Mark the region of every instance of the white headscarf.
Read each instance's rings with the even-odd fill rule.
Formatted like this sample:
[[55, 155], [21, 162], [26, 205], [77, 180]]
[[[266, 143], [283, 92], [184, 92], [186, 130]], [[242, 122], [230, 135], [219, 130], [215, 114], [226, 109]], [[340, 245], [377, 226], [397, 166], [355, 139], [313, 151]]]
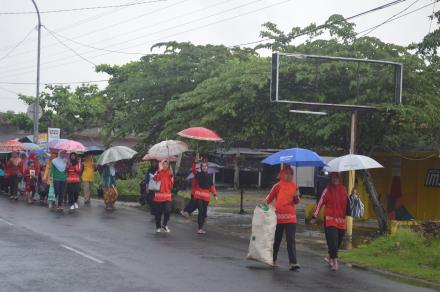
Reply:
[[59, 156], [52, 161], [52, 165], [56, 167], [58, 171], [63, 172], [65, 171], [66, 167], [67, 159], [61, 157], [61, 153], [63, 152], [59, 152], [58, 155]]

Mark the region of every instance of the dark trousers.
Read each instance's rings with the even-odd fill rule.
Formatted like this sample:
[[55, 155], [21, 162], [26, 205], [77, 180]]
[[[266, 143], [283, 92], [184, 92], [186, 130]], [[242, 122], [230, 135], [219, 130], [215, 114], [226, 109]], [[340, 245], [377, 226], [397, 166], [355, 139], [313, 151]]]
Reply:
[[198, 199], [194, 201], [196, 201], [198, 212], [198, 228], [201, 229], [202, 229], [204, 224], [207, 217], [207, 213], [209, 202], [204, 201], [199, 199]]
[[196, 200], [191, 197], [191, 199], [188, 203], [184, 209], [184, 212], [186, 212], [190, 214], [194, 212], [198, 207], [198, 205], [197, 200]]
[[[171, 211], [171, 203], [172, 202], [169, 201], [165, 202], [153, 202], [154, 206], [155, 218], [156, 227], [157, 229], [167, 225], [170, 217]], [[162, 214], [163, 216], [163, 222], [161, 225]]]
[[54, 192], [58, 202], [58, 207], [62, 207], [64, 201], [64, 197], [66, 192], [66, 181], [60, 181], [54, 180], [53, 182]]
[[154, 204], [153, 200], [155, 193], [154, 191], [148, 191], [146, 197], [146, 202], [148, 205], [150, 209], [150, 213], [151, 215], [155, 215], [154, 210]]
[[4, 176], [0, 176], [0, 190], [2, 191], [6, 191], [6, 189], [5, 184], [6, 186], [5, 180], [6, 180]]
[[332, 260], [338, 258], [338, 251], [342, 243], [345, 233], [345, 229], [339, 229], [335, 227], [331, 226], [332, 227], [325, 227], [325, 235], [327, 243], [329, 256]]
[[18, 189], [19, 179], [17, 175], [12, 175], [7, 178], [8, 182], [9, 192], [10, 196], [17, 196]]
[[273, 247], [273, 261], [276, 262], [278, 253], [282, 239], [284, 231], [285, 231], [286, 235], [287, 248], [289, 260], [289, 264], [297, 264], [296, 251], [295, 237], [296, 231], [296, 223], [288, 223], [284, 224], [277, 224], [275, 234], [275, 239]]
[[69, 205], [71, 206], [75, 203], [77, 202], [79, 196], [80, 188], [80, 184], [79, 182], [77, 183], [67, 183], [67, 189]]

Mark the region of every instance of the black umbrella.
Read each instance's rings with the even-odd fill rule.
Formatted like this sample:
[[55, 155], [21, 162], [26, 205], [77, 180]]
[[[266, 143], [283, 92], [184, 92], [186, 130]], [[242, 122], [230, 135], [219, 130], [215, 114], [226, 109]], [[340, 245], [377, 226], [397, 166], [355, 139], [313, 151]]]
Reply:
[[84, 152], [84, 155], [98, 155], [102, 154], [105, 150], [105, 148], [101, 146], [88, 146]]

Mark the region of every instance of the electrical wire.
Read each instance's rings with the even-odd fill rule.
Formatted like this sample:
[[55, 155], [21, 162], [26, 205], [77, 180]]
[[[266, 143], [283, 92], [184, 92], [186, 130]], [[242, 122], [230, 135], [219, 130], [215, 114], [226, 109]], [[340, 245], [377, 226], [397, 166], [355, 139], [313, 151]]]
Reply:
[[[96, 83], [107, 82], [110, 80], [108, 79], [105, 79], [101, 80], [95, 80], [77, 81], [73, 81], [67, 82], [69, 81], [61, 82], [40, 82], [40, 84], [48, 85], [51, 84], [58, 84], [62, 85], [67, 84], [75, 84], [92, 83]], [[14, 82], [0, 81], [0, 84], [17, 85], [34, 85], [37, 83], [35, 82]]]
[[369, 34], [374, 31], [381, 26], [387, 23], [391, 20], [400, 15], [406, 11], [418, 2], [421, 0], [416, 0], [413, 2], [408, 6], [402, 10], [395, 14], [390, 17], [383, 22], [378, 25], [375, 26], [366, 32], [361, 35], [360, 37], [363, 37]]
[[9, 50], [4, 56], [0, 57], [0, 62], [5, 59], [13, 52], [23, 43], [26, 41], [26, 40], [31, 34], [35, 29], [36, 28], [32, 28], [25, 36], [25, 37]]
[[[141, 1], [132, 3], [124, 4], [109, 5], [105, 6], [100, 6], [86, 7], [78, 8], [60, 9], [56, 10], [40, 11], [40, 14], [54, 13], [67, 12], [74, 12], [88, 10], [105, 9], [112, 8], [116, 8], [133, 6], [147, 4], [161, 2], [166, 2], [170, 0], [151, 0], [149, 1]], [[25, 11], [21, 12], [0, 12], [0, 15], [14, 15], [31, 14], [35, 14], [38, 12], [34, 11]]]
[[60, 40], [59, 38], [44, 26], [41, 26], [50, 34], [62, 45], [67, 48], [80, 58], [89, 63], [93, 65], [94, 66], [96, 66], [96, 64], [88, 59], [84, 57], [73, 49]]

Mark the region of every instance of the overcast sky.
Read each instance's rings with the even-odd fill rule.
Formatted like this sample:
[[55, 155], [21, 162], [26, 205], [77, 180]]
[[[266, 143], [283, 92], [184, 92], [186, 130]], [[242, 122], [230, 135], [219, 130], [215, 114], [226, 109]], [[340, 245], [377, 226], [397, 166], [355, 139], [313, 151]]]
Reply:
[[[214, 0], [169, 0], [160, 2], [125, 7], [42, 14], [42, 24], [52, 31], [58, 34], [58, 38], [92, 63], [122, 64], [139, 58], [139, 53], [146, 52], [155, 42], [172, 40], [183, 41], [190, 41], [196, 44], [217, 44], [234, 45], [258, 40], [261, 24], [267, 21], [277, 23], [282, 30], [288, 30], [293, 26], [304, 26], [314, 22], [321, 25], [330, 15], [337, 13], [347, 17], [392, 1], [390, 0], [351, 1], [347, 0]], [[0, 15], [0, 111], [25, 111], [26, 107], [17, 97], [16, 92], [35, 96], [37, 31], [32, 29], [36, 26], [36, 14]], [[108, 79], [108, 75], [94, 73], [94, 65], [84, 60], [55, 40], [48, 32], [42, 29], [41, 82], [70, 82]], [[425, 8], [380, 27], [370, 34], [388, 42], [403, 45], [420, 41], [428, 32], [431, 23], [428, 17], [432, 12], [433, 4]], [[433, 0], [409, 0], [392, 7], [355, 19], [356, 30], [360, 31], [378, 24], [411, 5], [404, 13], [408, 12], [433, 2]], [[36, 0], [41, 11], [143, 2], [142, 0]], [[31, 0], [0, 0], [0, 12], [21, 11], [34, 11]], [[84, 46], [62, 38], [65, 37], [98, 48], [129, 53], [125, 54], [99, 50]], [[5, 58], [4, 57], [15, 45], [24, 39], [28, 35], [24, 42]], [[4, 84], [4, 82], [31, 83], [26, 85]], [[103, 89], [107, 83], [102, 82], [98, 85]], [[435, 21], [431, 29], [435, 29]]]

